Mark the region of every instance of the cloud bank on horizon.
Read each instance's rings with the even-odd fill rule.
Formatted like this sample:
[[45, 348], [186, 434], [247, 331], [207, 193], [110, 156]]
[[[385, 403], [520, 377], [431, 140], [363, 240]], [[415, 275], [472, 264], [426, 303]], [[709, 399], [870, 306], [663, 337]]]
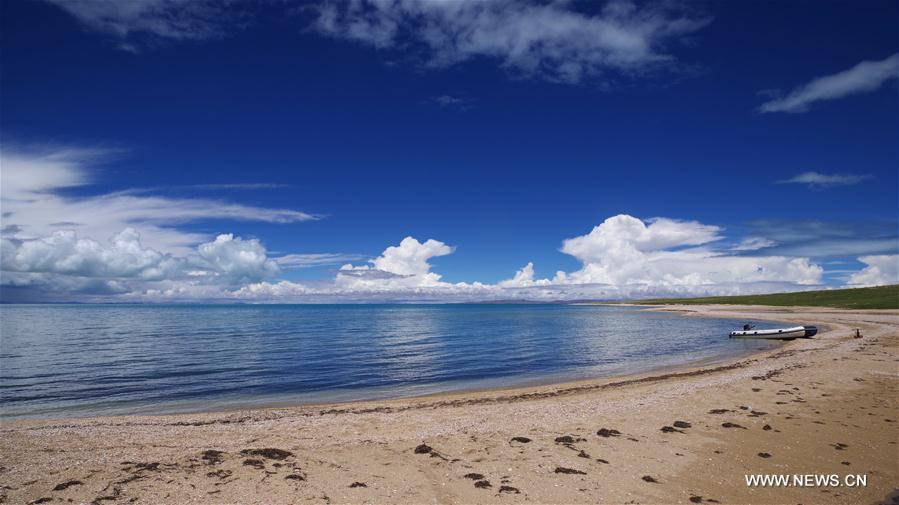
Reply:
[[[722, 227], [693, 221], [659, 217], [645, 220], [624, 214], [609, 217], [586, 234], [563, 240], [560, 251], [578, 260], [582, 266], [573, 272], [557, 271], [553, 277], [537, 278], [531, 261], [508, 279], [495, 283], [445, 281], [433, 268], [432, 260], [454, 253], [455, 248], [438, 240], [407, 237], [366, 262], [358, 255], [295, 252], [272, 258], [260, 240], [223, 233], [213, 238], [179, 229], [184, 223], [211, 218], [271, 222], [298, 222], [316, 219], [312, 214], [294, 210], [254, 207], [203, 198], [175, 198], [147, 195], [137, 191], [76, 197], [62, 195], [64, 189], [90, 184], [85, 164], [103, 157], [98, 151], [59, 149], [40, 152], [3, 149], [0, 156], [4, 171], [1, 199], [5, 226], [0, 235], [0, 283], [6, 296], [24, 291], [46, 300], [163, 301], [245, 301], [270, 302], [406, 300], [448, 301], [609, 299], [673, 295], [741, 294], [813, 288], [821, 285], [825, 268], [804, 256], [763, 253], [779, 244], [765, 237], [749, 236], [734, 244]], [[846, 285], [861, 286], [899, 282], [899, 254], [860, 256], [865, 267], [849, 276]], [[279, 279], [285, 269], [344, 262], [331, 280], [304, 283]]]

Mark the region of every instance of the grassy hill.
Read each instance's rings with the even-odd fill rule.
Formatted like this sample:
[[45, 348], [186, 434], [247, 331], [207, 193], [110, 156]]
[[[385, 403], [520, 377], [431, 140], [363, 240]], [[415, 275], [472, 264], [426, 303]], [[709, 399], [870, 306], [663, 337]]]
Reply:
[[899, 285], [889, 285], [876, 287], [797, 292], [757, 295], [708, 297], [696, 298], [667, 298], [639, 300], [639, 303], [654, 304], [729, 304], [783, 306], [817, 306], [839, 308], [862, 309], [899, 309]]

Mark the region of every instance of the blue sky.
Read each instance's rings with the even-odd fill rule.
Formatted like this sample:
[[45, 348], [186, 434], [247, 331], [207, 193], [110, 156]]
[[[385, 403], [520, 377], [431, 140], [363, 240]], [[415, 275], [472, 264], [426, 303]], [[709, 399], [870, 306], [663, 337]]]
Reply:
[[[899, 8], [895, 2], [703, 2], [421, 3], [413, 1], [349, 4], [174, 2], [164, 0], [49, 2], [35, 0], [0, 3], [0, 141], [5, 159], [3, 300], [80, 299], [230, 299], [253, 284], [263, 300], [419, 298], [554, 298], [727, 293], [896, 282], [899, 106], [897, 95]], [[610, 221], [579, 254], [563, 245], [618, 215], [632, 216], [646, 228], [629, 235], [633, 221]], [[232, 236], [219, 255], [205, 256], [197, 249], [224, 233]], [[108, 240], [128, 226], [141, 240], [116, 249]], [[530, 262], [534, 273], [525, 282], [493, 289]], [[383, 253], [410, 235], [418, 243], [397, 250], [405, 264]], [[657, 240], [669, 220], [680, 240]], [[448, 246], [450, 252], [423, 246], [429, 238]], [[636, 260], [618, 250], [622, 244], [640, 253]], [[337, 272], [347, 262], [367, 273]], [[252, 255], [252, 265], [239, 265], [241, 255]], [[758, 266], [739, 258], [760, 258]]]

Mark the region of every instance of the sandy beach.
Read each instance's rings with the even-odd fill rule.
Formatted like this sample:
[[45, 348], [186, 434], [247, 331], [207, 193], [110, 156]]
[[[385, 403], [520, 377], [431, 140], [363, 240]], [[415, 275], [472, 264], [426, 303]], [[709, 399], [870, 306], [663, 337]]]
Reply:
[[[648, 310], [680, 311], [687, 316], [716, 316], [815, 324], [824, 330], [813, 339], [793, 341], [775, 350], [728, 362], [637, 375], [521, 389], [452, 394], [400, 400], [168, 416], [137, 416], [82, 419], [4, 421], [0, 430], [0, 502], [5, 503], [519, 503], [896, 503], [899, 469], [899, 310], [855, 311], [815, 308], [716, 306], [670, 306]], [[747, 486], [746, 474], [836, 475], [841, 485], [773, 487]], [[866, 486], [847, 486], [846, 475], [866, 476]], [[853, 339], [857, 327], [863, 338]]]

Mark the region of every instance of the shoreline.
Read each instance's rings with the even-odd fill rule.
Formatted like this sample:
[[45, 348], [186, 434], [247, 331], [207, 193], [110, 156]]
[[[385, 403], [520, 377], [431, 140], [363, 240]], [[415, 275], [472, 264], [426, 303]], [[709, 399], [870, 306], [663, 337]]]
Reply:
[[[427, 393], [386, 397], [351, 399], [343, 401], [313, 401], [307, 402], [290, 400], [242, 404], [237, 402], [216, 407], [205, 406], [156, 412], [145, 412], [100, 414], [31, 416], [0, 416], [0, 433], [4, 424], [27, 422], [98, 421], [105, 419], [147, 417], [151, 418], [208, 414], [250, 413], [258, 411], [293, 409], [343, 409], [353, 406], [367, 404], [385, 405], [396, 403], [458, 400], [473, 396], [486, 396], [502, 394], [507, 396], [527, 398], [534, 393], [556, 392], [562, 394], [612, 386], [610, 382], [626, 384], [634, 379], [647, 380], [664, 380], [682, 372], [692, 372], [708, 368], [734, 364], [780, 350], [794, 343], [795, 341], [781, 341], [768, 349], [756, 349], [728, 355], [707, 357], [674, 364], [654, 365], [640, 371], [619, 373], [571, 379], [555, 380], [550, 376], [528, 380], [518, 384], [477, 387], [467, 387]], [[622, 304], [628, 306], [642, 307], [647, 311], [672, 312], [682, 316], [697, 316], [689, 310], [671, 309], [657, 305]], [[759, 319], [768, 322], [790, 323], [789, 320]], [[827, 326], [818, 326], [822, 333], [827, 330]], [[606, 305], [601, 303], [580, 305]]]
[[[687, 316], [737, 317], [795, 322], [796, 318], [824, 329], [818, 335], [712, 365], [677, 365], [671, 370], [534, 386], [445, 393], [407, 398], [185, 414], [1, 421], [0, 453], [7, 462], [0, 472], [8, 501], [27, 503], [44, 498], [102, 502], [112, 495], [116, 502], [133, 498], [139, 503], [284, 503], [309, 500], [315, 503], [389, 503], [554, 502], [638, 501], [646, 503], [759, 502], [872, 503], [885, 498], [899, 479], [895, 458], [899, 404], [896, 365], [899, 360], [899, 311], [743, 306], [653, 306], [646, 310], [676, 311]], [[767, 473], [864, 473], [870, 477], [866, 488], [751, 488], [741, 482], [744, 474], [767, 469]], [[853, 327], [861, 327], [865, 338], [856, 340], [848, 336]], [[717, 477], [701, 469], [711, 463], [720, 470]], [[53, 491], [70, 480], [78, 483]], [[603, 428], [619, 434], [604, 436]]]

